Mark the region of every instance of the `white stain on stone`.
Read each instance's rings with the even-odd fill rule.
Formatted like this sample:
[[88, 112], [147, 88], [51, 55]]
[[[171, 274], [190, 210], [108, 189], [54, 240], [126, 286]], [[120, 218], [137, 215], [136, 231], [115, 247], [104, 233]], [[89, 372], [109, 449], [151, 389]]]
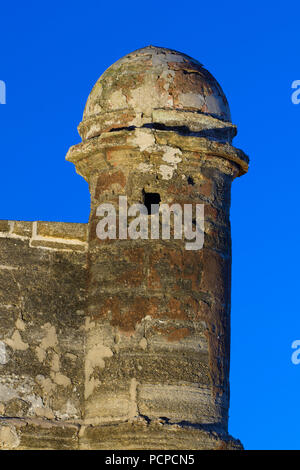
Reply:
[[171, 166], [166, 165], [161, 165], [159, 168], [161, 176], [162, 174], [162, 179], [168, 180], [172, 178], [174, 172], [174, 168]]
[[155, 144], [155, 139], [153, 134], [150, 130], [142, 129], [136, 129], [134, 137], [132, 140], [133, 144], [134, 144], [139, 147], [139, 148], [141, 152], [147, 149], [151, 149]]
[[177, 164], [182, 161], [182, 158], [178, 155], [182, 155], [182, 153], [180, 149], [172, 148], [174, 147], [165, 146], [164, 149], [164, 154], [162, 158], [164, 161], [168, 163], [168, 165], [160, 165], [159, 169], [160, 173], [162, 176], [162, 178], [167, 180], [172, 178], [174, 172], [177, 168]]
[[0, 341], [0, 364], [3, 365], [7, 364], [8, 360], [8, 354], [7, 356], [6, 346], [4, 342], [2, 341]]
[[121, 90], [117, 90], [111, 94], [109, 100], [111, 109], [121, 109], [127, 106], [127, 103], [125, 95], [123, 94]]
[[55, 413], [55, 417], [58, 419], [62, 420], [75, 419], [79, 419], [79, 413], [75, 406], [74, 405], [69, 399], [63, 407], [62, 408], [60, 411], [56, 411]]
[[153, 165], [152, 164], [144, 163], [140, 163], [138, 166], [138, 170], [139, 170], [143, 173], [145, 173], [150, 172], [153, 167]]
[[173, 165], [178, 165], [176, 164], [182, 161], [182, 159], [177, 155], [181, 155], [182, 153], [180, 149], [166, 146], [163, 148], [165, 149], [164, 153], [163, 160]]

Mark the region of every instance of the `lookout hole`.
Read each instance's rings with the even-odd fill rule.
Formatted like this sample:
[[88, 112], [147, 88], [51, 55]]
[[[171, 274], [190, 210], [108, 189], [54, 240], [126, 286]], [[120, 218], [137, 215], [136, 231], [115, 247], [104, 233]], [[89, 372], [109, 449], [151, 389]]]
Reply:
[[[143, 195], [143, 203], [147, 209], [149, 215], [154, 214], [159, 212], [159, 205], [161, 201], [160, 194], [158, 193], [153, 193], [147, 192], [143, 189], [142, 193]], [[156, 205], [156, 207], [151, 207], [152, 205]]]

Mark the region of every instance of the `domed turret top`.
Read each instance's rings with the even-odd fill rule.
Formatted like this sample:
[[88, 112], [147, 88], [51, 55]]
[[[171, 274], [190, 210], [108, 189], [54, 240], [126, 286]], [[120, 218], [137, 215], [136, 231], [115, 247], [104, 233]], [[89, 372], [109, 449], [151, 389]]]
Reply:
[[155, 121], [152, 114], [156, 110], [177, 110], [209, 115], [223, 121], [231, 121], [229, 107], [225, 96], [220, 86], [213, 76], [196, 60], [182, 53], [173, 50], [157, 47], [149, 46], [130, 53], [116, 62], [106, 70], [96, 83], [90, 94], [84, 111], [83, 120], [79, 127], [79, 131], [83, 139], [93, 137], [105, 131], [127, 127], [144, 125]]

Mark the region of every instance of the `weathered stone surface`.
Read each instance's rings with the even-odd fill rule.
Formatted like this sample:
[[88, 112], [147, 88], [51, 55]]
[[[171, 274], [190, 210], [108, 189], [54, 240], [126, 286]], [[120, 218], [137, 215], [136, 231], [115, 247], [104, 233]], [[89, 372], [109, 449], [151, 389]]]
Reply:
[[[23, 232], [19, 237], [15, 234], [10, 237], [0, 238], [0, 338], [1, 345], [0, 372], [0, 403], [2, 416], [13, 418], [30, 416], [61, 420], [78, 419], [82, 417], [83, 383], [83, 371], [84, 317], [86, 270], [86, 255], [74, 252], [63, 252], [32, 247], [25, 235], [32, 236]], [[19, 230], [22, 223], [18, 223]], [[25, 222], [23, 227], [29, 226]]]
[[85, 224], [72, 223], [48, 222], [38, 222], [37, 225], [36, 235], [41, 236], [47, 238], [51, 237], [57, 239], [61, 239], [81, 241], [83, 242], [87, 241], [87, 225]]
[[168, 423], [165, 419], [154, 420], [150, 423], [141, 418], [131, 421], [121, 423], [100, 425], [75, 425], [67, 423], [63, 424], [35, 419], [14, 419], [6, 420], [0, 418], [0, 450], [12, 449], [25, 450], [29, 449], [36, 450], [99, 450], [103, 449], [126, 450], [184, 450], [188, 449], [193, 450], [201, 449], [214, 450], [241, 450], [242, 446], [239, 440], [234, 439], [225, 434], [220, 434], [212, 428], [173, 424]]
[[9, 232], [10, 228], [9, 222], [4, 220], [0, 220], [0, 232]]
[[[79, 127], [79, 131], [83, 139], [88, 139], [108, 130], [133, 126], [140, 126], [152, 122], [157, 123], [155, 110], [161, 109], [163, 114], [173, 109], [191, 112], [200, 112], [230, 122], [230, 112], [226, 98], [220, 86], [214, 78], [198, 61], [186, 55], [173, 50], [153, 47], [150, 46], [133, 52], [119, 60], [105, 71], [93, 88], [87, 102], [82, 123]], [[189, 120], [185, 118], [183, 113], [178, 113], [174, 123], [182, 125], [196, 121], [192, 118]], [[153, 120], [149, 120], [153, 112]], [[178, 120], [179, 115], [183, 120]], [[165, 122], [169, 123], [167, 117]]]
[[[231, 122], [227, 101], [218, 83], [197, 61], [175, 51], [150, 47], [128, 55], [109, 68], [98, 81], [90, 95], [79, 130], [84, 142], [70, 148], [66, 157], [88, 181], [91, 194], [91, 211], [89, 224], [68, 224], [56, 222], [0, 221], [0, 448], [37, 449], [239, 449], [242, 445], [228, 435], [230, 337], [230, 278], [231, 274], [230, 195], [232, 180], [247, 171], [249, 158], [230, 144], [237, 128]], [[100, 240], [96, 232], [98, 222], [97, 207], [104, 202], [118, 206], [119, 196], [127, 196], [128, 205], [145, 202], [149, 194], [158, 196], [160, 204], [177, 204], [182, 211], [186, 204], [204, 204], [204, 247], [195, 251], [186, 251], [186, 239], [174, 239], [174, 226], [168, 239], [130, 239]], [[118, 236], [119, 215], [116, 223]]]

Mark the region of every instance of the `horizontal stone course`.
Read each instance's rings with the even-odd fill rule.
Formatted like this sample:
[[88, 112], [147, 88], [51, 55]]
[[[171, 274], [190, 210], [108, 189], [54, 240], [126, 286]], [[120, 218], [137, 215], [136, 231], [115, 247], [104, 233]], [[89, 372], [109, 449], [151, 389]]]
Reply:
[[12, 221], [0, 220], [0, 238], [29, 239], [30, 241], [30, 247], [34, 247], [58, 250], [79, 251], [86, 251], [87, 247], [87, 237], [88, 225], [83, 223], [46, 222], [40, 221], [36, 222], [26, 221]]
[[119, 423], [110, 423], [98, 426], [92, 425], [88, 426], [77, 423], [67, 423], [63, 425], [46, 420], [14, 419], [8, 420], [0, 419], [0, 449], [6, 449], [31, 450], [44, 449], [69, 449], [93, 449], [138, 450], [142, 449], [155, 450], [205, 449], [209, 450], [242, 450], [243, 446], [240, 441], [229, 436], [209, 428], [204, 428], [186, 425], [168, 424], [161, 419], [148, 423], [144, 419], [140, 418], [131, 422]]
[[79, 240], [84, 242], [87, 241], [87, 224], [75, 223], [50, 222], [49, 222], [37, 222], [37, 236], [60, 238], [67, 239], [73, 239]]

